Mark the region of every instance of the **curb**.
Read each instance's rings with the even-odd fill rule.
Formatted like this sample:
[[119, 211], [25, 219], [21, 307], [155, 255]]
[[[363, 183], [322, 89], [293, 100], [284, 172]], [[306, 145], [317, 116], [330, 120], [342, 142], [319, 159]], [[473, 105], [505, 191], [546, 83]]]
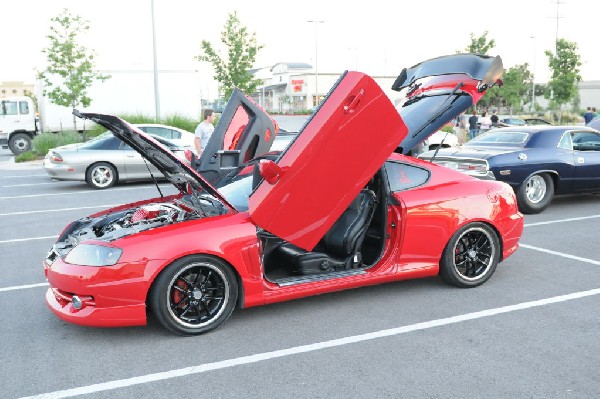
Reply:
[[0, 161], [0, 170], [29, 170], [33, 169], [37, 167], [42, 167], [43, 163], [43, 160], [38, 160], [15, 163], [14, 158], [15, 157], [11, 157], [8, 161]]

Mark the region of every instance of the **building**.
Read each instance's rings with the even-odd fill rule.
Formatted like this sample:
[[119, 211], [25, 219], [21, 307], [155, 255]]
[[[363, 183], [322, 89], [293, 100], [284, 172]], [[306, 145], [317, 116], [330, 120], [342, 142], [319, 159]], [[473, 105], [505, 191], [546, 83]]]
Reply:
[[[310, 64], [295, 62], [280, 62], [271, 67], [255, 69], [251, 71], [257, 79], [262, 81], [263, 85], [259, 86], [256, 93], [253, 93], [253, 98], [266, 110], [271, 113], [300, 113], [304, 111], [312, 111], [316, 106], [326, 95], [342, 73], [316, 73]], [[373, 76], [374, 80], [379, 84], [394, 104], [398, 93], [390, 89], [397, 76]]]

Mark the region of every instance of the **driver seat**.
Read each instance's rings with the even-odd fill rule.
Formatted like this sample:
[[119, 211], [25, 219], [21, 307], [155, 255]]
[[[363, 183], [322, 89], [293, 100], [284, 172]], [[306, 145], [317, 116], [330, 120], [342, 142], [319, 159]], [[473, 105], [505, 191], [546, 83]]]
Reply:
[[288, 242], [284, 242], [279, 246], [278, 251], [281, 256], [292, 264], [292, 273], [296, 275], [303, 275], [345, 270], [358, 267], [362, 264], [361, 247], [376, 207], [376, 196], [372, 190], [363, 189], [316, 246], [312, 252], [306, 251]]

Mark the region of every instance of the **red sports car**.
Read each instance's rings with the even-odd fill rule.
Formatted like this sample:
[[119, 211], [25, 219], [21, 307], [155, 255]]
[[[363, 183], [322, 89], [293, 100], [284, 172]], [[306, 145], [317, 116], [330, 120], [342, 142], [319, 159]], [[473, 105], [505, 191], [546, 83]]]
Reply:
[[50, 286], [46, 295], [47, 305], [59, 318], [77, 324], [106, 327], [144, 325], [150, 311], [165, 328], [180, 334], [199, 334], [220, 326], [236, 307], [244, 308], [334, 291], [399, 280], [439, 275], [447, 282], [460, 287], [476, 287], [490, 278], [498, 264], [517, 249], [524, 224], [512, 189], [505, 183], [481, 180], [403, 154], [472, 105], [502, 76], [501, 58], [464, 54], [433, 59], [403, 70], [392, 87], [402, 95], [402, 106], [395, 107], [377, 84], [363, 73], [345, 72], [295, 138], [281, 154], [267, 153], [279, 129], [269, 116], [248, 97], [237, 90], [229, 102], [199, 163], [199, 172], [187, 166], [155, 140], [117, 117], [97, 114], [78, 114], [107, 128], [159, 168], [181, 193], [116, 207], [73, 222], [62, 233], [43, 263]]

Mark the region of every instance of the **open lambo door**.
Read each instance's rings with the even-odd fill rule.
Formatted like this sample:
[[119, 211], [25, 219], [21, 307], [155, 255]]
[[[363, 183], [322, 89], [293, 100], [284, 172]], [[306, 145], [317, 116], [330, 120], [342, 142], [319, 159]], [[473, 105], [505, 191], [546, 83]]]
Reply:
[[300, 133], [276, 162], [265, 160], [260, 161], [258, 168], [263, 179], [249, 198], [250, 216], [259, 227], [303, 249], [311, 251], [387, 159], [399, 147], [404, 153], [407, 147], [423, 140], [430, 134], [475, 103], [502, 74], [501, 60], [495, 58], [461, 54], [435, 59], [403, 71], [397, 79], [393, 88], [401, 91], [400, 106], [397, 110], [379, 86], [367, 75], [357, 72], [347, 72], [343, 74]]
[[251, 98], [238, 89], [234, 90], [204, 151], [199, 160], [197, 169], [206, 180], [213, 183], [233, 169], [259, 155], [268, 152], [278, 131], [278, 126], [266, 112]]

